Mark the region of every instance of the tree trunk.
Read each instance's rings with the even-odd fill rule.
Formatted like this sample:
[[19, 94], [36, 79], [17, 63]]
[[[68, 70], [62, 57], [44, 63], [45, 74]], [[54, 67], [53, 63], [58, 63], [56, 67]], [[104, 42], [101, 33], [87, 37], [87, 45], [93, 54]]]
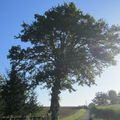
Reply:
[[60, 87], [60, 81], [58, 80], [56, 81], [55, 82], [53, 88], [52, 86], [51, 100], [50, 113], [51, 111], [51, 120], [58, 120], [59, 116], [59, 107], [60, 109], [59, 101]]

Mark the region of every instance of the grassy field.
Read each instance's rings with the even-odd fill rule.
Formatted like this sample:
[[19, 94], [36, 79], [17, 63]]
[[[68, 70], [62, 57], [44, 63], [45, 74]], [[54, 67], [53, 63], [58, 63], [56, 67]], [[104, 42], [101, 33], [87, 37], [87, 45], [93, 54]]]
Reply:
[[85, 109], [82, 109], [76, 112], [77, 113], [72, 114], [67, 117], [64, 117], [59, 120], [78, 120], [78, 119], [83, 117], [85, 115], [86, 111]]
[[[60, 110], [60, 117], [59, 115], [60, 120], [76, 120], [84, 115], [86, 111], [85, 109], [81, 109], [78, 107], [61, 107]], [[44, 116], [47, 112], [49, 109], [49, 107], [44, 107], [43, 109], [37, 112], [36, 112], [35, 116]]]
[[97, 117], [93, 117], [93, 120], [120, 120], [120, 104], [114, 104], [116, 105], [112, 105], [100, 106], [96, 107], [96, 109], [94, 113], [96, 116]]
[[112, 110], [116, 112], [119, 112], [120, 114], [120, 104], [117, 104], [113, 105], [101, 106], [97, 107], [98, 109], [102, 109], [105, 110], [103, 109]]
[[63, 118], [65, 118], [74, 114], [78, 112], [80, 109], [79, 107], [61, 107], [60, 110], [60, 119]]

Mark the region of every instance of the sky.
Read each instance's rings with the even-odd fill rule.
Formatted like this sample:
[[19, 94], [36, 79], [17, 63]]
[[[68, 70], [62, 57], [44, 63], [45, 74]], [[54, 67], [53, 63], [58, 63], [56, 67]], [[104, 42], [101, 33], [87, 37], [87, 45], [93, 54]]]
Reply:
[[[19, 40], [14, 39], [14, 36], [20, 33], [21, 27], [22, 22], [24, 21], [28, 23], [31, 23], [34, 19], [34, 14], [39, 13], [37, 14], [42, 14], [47, 10], [54, 6], [57, 6], [58, 4], [62, 4], [65, 2], [74, 2], [78, 8], [84, 12], [84, 13], [88, 13], [97, 19], [103, 18], [109, 25], [116, 24], [116, 25], [120, 25], [120, 0], [69, 0], [0, 0], [0, 73], [4, 75], [6, 71], [9, 67], [10, 69], [9, 60], [7, 59], [8, 51], [12, 45], [19, 45], [25, 46], [25, 44], [20, 42]], [[101, 91], [106, 92], [111, 89], [115, 90], [120, 93], [120, 56], [116, 56], [117, 61], [117, 65], [115, 66], [110, 67], [104, 70], [100, 77], [96, 77], [96, 84], [98, 85], [95, 85], [89, 88], [90, 87], [85, 86], [83, 87], [75, 85], [76, 91], [76, 92], [69, 93], [68, 91], [63, 91], [60, 96], [60, 105], [63, 106], [76, 106], [84, 104], [89, 104], [94, 97], [96, 92]], [[50, 91], [49, 91], [45, 89], [40, 89], [40, 87], [36, 89], [38, 95], [38, 99], [42, 105], [49, 106], [50, 104]]]

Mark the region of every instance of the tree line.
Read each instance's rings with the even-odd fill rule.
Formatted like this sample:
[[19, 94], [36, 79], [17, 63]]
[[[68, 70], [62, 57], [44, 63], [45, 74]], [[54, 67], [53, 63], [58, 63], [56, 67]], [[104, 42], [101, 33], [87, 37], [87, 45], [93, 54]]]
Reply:
[[[78, 84], [80, 87], [85, 85], [90, 86], [95, 84], [95, 76], [100, 75], [105, 67], [116, 64], [114, 57], [120, 53], [120, 42], [119, 33], [120, 27], [114, 25], [110, 26], [102, 19], [97, 20], [92, 16], [88, 14], [84, 13], [84, 12], [77, 8], [73, 2], [69, 3], [64, 3], [63, 5], [59, 5], [48, 10], [42, 15], [38, 14], [34, 14], [34, 21], [29, 24], [24, 22], [22, 25], [22, 29], [20, 33], [15, 37], [20, 41], [25, 43], [29, 43], [26, 48], [21, 45], [12, 46], [9, 51], [8, 58], [12, 66], [16, 66], [15, 68], [20, 76], [16, 79], [21, 79], [21, 77], [25, 78], [31, 85], [35, 87], [38, 85], [44, 85], [44, 87], [50, 90], [51, 94], [51, 102], [49, 111], [51, 115], [51, 120], [58, 120], [60, 104], [59, 103], [60, 98], [60, 94], [63, 90], [67, 90], [71, 92], [75, 91], [74, 84]], [[15, 77], [14, 75], [10, 75], [10, 80], [6, 81], [5, 85], [3, 85], [1, 94], [5, 100], [5, 104], [9, 104], [5, 94], [12, 94], [8, 90], [13, 88], [18, 85], [11, 87], [11, 77]], [[25, 82], [21, 81], [25, 89], [22, 91], [21, 89], [21, 94], [23, 94], [23, 98], [21, 98], [18, 101], [22, 104], [26, 103], [26, 105], [29, 105], [29, 99], [27, 99], [27, 95], [29, 96], [29, 94], [24, 94], [26, 89], [28, 89]], [[17, 92], [13, 94], [18, 95]], [[18, 89], [19, 87], [15, 88]]]
[[114, 90], [110, 90], [106, 93], [102, 92], [97, 92], [94, 99], [92, 100], [95, 105], [103, 105], [116, 104], [120, 104], [120, 92], [118, 93]]

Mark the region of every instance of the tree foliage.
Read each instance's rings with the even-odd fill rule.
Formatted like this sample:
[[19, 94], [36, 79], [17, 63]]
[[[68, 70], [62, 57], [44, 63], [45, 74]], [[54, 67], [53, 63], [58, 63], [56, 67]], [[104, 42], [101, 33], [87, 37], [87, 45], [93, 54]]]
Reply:
[[120, 50], [120, 41], [118, 33], [120, 27], [114, 26], [109, 27], [102, 19], [96, 21], [91, 15], [83, 13], [83, 12], [76, 8], [73, 2], [68, 4], [65, 4], [52, 8], [44, 13], [43, 15], [35, 14], [35, 19], [31, 24], [23, 23], [21, 33], [16, 37], [23, 42], [32, 44], [28, 48], [23, 48], [20, 46], [14, 46], [10, 49], [8, 58], [11, 60], [11, 63], [18, 63], [18, 69], [26, 72], [27, 76], [30, 76], [33, 84], [37, 84], [41, 83], [52, 90], [51, 96], [52, 96], [51, 100], [51, 104], [52, 120], [56, 120], [59, 113], [59, 95], [62, 90], [67, 90], [71, 91], [74, 90], [73, 85], [74, 83], [78, 83], [80, 85], [86, 85], [90, 86], [95, 83], [94, 76], [101, 74], [104, 67], [108, 67], [110, 65], [114, 65], [115, 63], [114, 56], [118, 54]]
[[[28, 100], [27, 101], [24, 108], [23, 113], [25, 114], [29, 114], [33, 116], [34, 116], [37, 111], [39, 110], [39, 113], [41, 109], [42, 111], [42, 107], [39, 105], [38, 105], [36, 93], [35, 94], [34, 89], [31, 89], [29, 92]], [[22, 112], [22, 111], [21, 110], [21, 112]]]
[[3, 91], [2, 87], [4, 84], [4, 80], [1, 74], [0, 77], [0, 116], [2, 116], [4, 112], [4, 101], [2, 97], [2, 91]]
[[28, 87], [26, 82], [24, 81], [22, 76], [19, 74], [17, 72], [14, 65], [13, 67], [12, 65], [12, 68], [10, 72], [9, 71], [8, 76], [5, 80], [6, 83], [2, 86], [2, 98], [4, 101], [4, 115], [15, 115], [20, 114], [21, 109], [23, 110], [24, 107], [26, 102], [27, 96], [27, 91]]
[[[108, 91], [108, 93], [109, 99], [111, 104], [114, 104], [118, 103], [118, 98], [117, 94], [115, 90], [112, 90]], [[119, 102], [120, 102], [120, 101], [119, 100]]]
[[95, 105], [102, 105], [115, 104], [119, 104], [120, 102], [120, 98], [119, 93], [117, 94], [118, 93], [114, 90], [110, 90], [106, 93], [102, 92], [97, 92], [94, 99], [92, 100]]
[[7, 74], [9, 75], [5, 77], [2, 77], [1, 75], [0, 80], [0, 116], [4, 116], [3, 115], [7, 116], [14, 115], [12, 116], [19, 115], [25, 115], [30, 114], [32, 115], [37, 110], [38, 110], [37, 97], [35, 91], [34, 93], [34, 88], [31, 88], [31, 87], [28, 82], [29, 81], [26, 81], [24, 74], [18, 73], [14, 64], [11, 69]]
[[108, 95], [107, 94], [102, 92], [98, 92], [97, 94], [96, 92], [95, 98], [92, 100], [95, 105], [105, 105], [109, 104], [108, 101]]

